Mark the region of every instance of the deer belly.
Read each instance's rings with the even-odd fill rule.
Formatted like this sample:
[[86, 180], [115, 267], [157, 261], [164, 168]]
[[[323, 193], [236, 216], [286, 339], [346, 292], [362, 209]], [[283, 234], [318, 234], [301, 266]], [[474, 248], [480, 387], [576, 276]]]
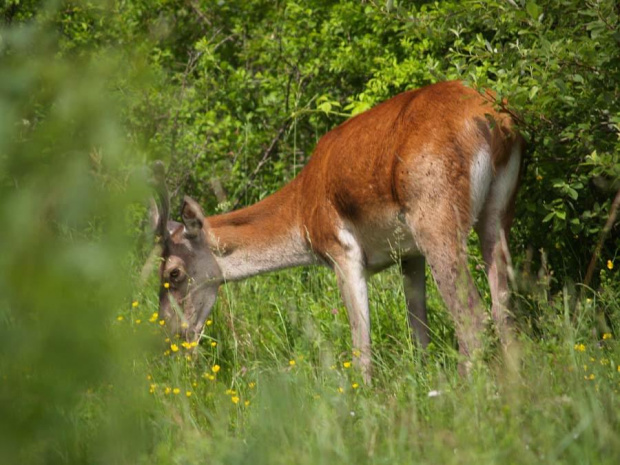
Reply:
[[378, 272], [398, 262], [404, 258], [419, 255], [419, 251], [410, 230], [397, 216], [393, 218], [386, 218], [386, 221], [379, 224], [376, 223], [365, 227], [358, 228], [358, 238], [364, 251], [366, 268], [372, 272]]

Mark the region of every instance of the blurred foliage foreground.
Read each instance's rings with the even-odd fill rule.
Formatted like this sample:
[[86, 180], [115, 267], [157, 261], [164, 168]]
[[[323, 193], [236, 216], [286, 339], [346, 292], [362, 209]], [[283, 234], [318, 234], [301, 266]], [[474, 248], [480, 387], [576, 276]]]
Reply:
[[[602, 235], [620, 175], [620, 37], [615, 1], [523, 1], [454, 2], [149, 0], [89, 2], [7, 0], [0, 8], [0, 437], [0, 463], [270, 463], [616, 463], [620, 453], [620, 388], [618, 220]], [[373, 279], [371, 299], [376, 380], [373, 387], [363, 386], [353, 368], [347, 321], [332, 277], [324, 270], [297, 270], [224, 287], [202, 343], [197, 349], [167, 338], [157, 316], [156, 284], [140, 280], [140, 270], [151, 244], [144, 230], [144, 200], [149, 194], [143, 168], [149, 159], [162, 158], [169, 164], [173, 192], [192, 194], [213, 212], [251, 203], [288, 181], [307, 160], [319, 136], [341, 121], [403, 90], [454, 77], [494, 88], [510, 101], [530, 144], [512, 243], [517, 274], [514, 303], [520, 314], [519, 370], [510, 370], [491, 359], [466, 381], [456, 376], [451, 324], [433, 287], [429, 291], [433, 342], [424, 358], [410, 345], [398, 273], [389, 273]], [[596, 271], [590, 288], [577, 287], [599, 241]], [[476, 279], [488, 299], [479, 270]]]

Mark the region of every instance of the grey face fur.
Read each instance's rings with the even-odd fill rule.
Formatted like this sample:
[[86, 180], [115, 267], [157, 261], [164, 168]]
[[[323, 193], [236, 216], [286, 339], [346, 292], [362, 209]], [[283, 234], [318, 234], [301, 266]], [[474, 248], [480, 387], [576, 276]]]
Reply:
[[213, 254], [206, 241], [207, 228], [201, 207], [192, 199], [186, 196], [182, 208], [183, 223], [169, 221], [167, 217], [167, 200], [162, 198], [162, 214], [157, 211], [156, 206], [152, 205], [151, 219], [162, 246], [161, 264], [159, 270], [160, 280], [159, 317], [164, 320], [170, 333], [182, 335], [188, 342], [197, 340], [216, 300], [222, 274]]

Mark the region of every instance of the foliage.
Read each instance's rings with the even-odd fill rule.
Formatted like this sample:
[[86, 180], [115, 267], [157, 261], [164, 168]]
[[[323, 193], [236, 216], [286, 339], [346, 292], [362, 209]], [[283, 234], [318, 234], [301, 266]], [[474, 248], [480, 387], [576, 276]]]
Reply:
[[[9, 0], [0, 7], [0, 239], [0, 445], [1, 463], [194, 463], [402, 463], [509, 463], [614, 463], [620, 453], [617, 391], [620, 382], [618, 220], [603, 244], [596, 281], [582, 300], [572, 283], [580, 282], [620, 184], [620, 40], [617, 2], [560, 0], [466, 1], [193, 0], [73, 1]], [[189, 349], [161, 334], [154, 284], [139, 281], [139, 270], [150, 241], [143, 236], [146, 161], [162, 157], [169, 167], [170, 185], [177, 198], [188, 192], [214, 212], [250, 204], [291, 180], [308, 159], [319, 137], [344, 120], [399, 92], [446, 78], [495, 89], [499, 107], [507, 103], [530, 142], [511, 245], [519, 268], [516, 301], [522, 331], [516, 371], [492, 360], [466, 381], [455, 375], [452, 326], [433, 287], [429, 291], [433, 343], [424, 359], [409, 341], [397, 272], [374, 278], [371, 295], [376, 385], [362, 386], [352, 362], [347, 320], [332, 277], [323, 270], [298, 270], [225, 287], [201, 347]]]

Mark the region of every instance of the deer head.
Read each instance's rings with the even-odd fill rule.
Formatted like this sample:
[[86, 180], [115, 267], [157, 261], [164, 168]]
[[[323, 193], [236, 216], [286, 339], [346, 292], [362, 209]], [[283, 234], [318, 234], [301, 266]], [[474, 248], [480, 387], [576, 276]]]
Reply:
[[165, 174], [162, 161], [154, 164], [155, 186], [160, 201], [161, 211], [159, 211], [155, 202], [151, 202], [151, 223], [161, 247], [161, 260], [159, 268], [160, 283], [159, 306], [159, 317], [165, 321], [171, 334], [179, 334], [189, 341], [197, 340], [204, 324], [211, 311], [216, 299], [222, 275], [221, 271], [207, 242], [208, 227], [201, 207], [191, 197], [185, 196], [181, 211], [182, 223], [169, 220], [170, 202], [165, 183]]

